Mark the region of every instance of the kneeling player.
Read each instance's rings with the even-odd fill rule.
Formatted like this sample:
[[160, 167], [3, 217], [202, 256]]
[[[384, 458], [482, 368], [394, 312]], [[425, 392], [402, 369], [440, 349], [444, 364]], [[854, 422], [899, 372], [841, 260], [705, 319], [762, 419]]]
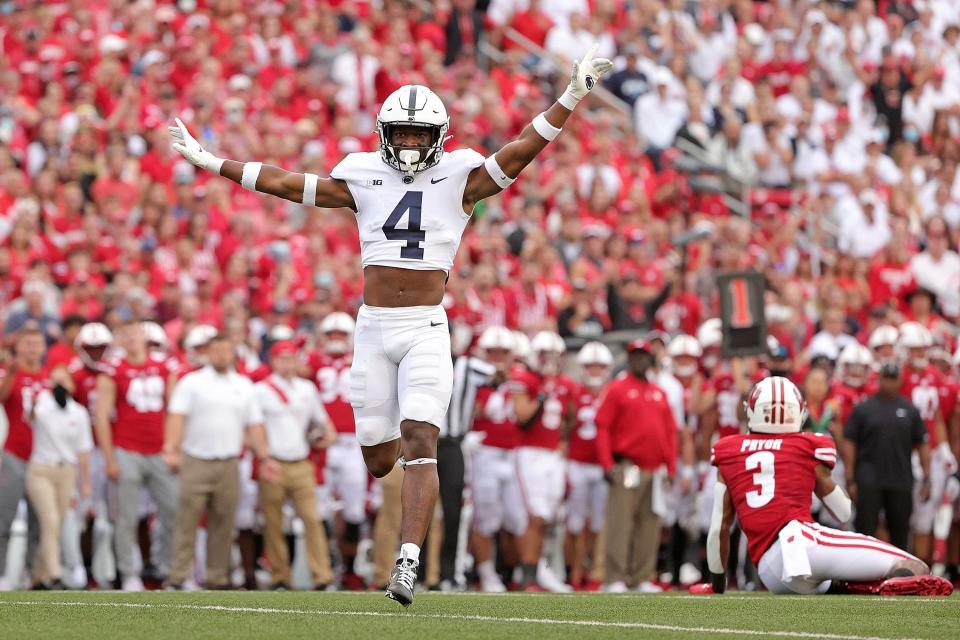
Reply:
[[813, 491], [840, 522], [846, 522], [851, 516], [851, 500], [830, 476], [838, 454], [830, 436], [799, 432], [806, 412], [800, 391], [787, 378], [769, 377], [755, 384], [746, 403], [749, 433], [725, 437], [713, 446], [712, 463], [719, 469], [707, 546], [708, 561], [712, 577], [712, 592], [721, 593], [725, 590], [725, 571], [729, 547], [728, 528], [735, 513], [748, 540], [749, 553], [766, 588], [773, 593], [816, 594], [828, 591], [890, 595], [947, 595], [953, 591], [949, 581], [929, 575], [929, 569], [921, 560], [887, 543], [862, 534], [839, 531], [816, 524], [810, 513], [810, 496]]

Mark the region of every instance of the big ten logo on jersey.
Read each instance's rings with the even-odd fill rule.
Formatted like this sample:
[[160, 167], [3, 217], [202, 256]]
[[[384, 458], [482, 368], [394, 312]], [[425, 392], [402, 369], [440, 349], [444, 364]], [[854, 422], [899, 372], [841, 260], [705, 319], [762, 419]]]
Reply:
[[153, 413], [162, 411], [164, 407], [165, 385], [164, 379], [159, 375], [150, 372], [135, 377], [130, 381], [125, 398], [128, 404], [141, 413]]
[[382, 186], [383, 184], [383, 180], [381, 179], [369, 179], [365, 181], [365, 186], [370, 187], [378, 186]]
[[516, 422], [516, 417], [514, 407], [505, 390], [498, 388], [488, 398], [484, 406], [483, 411], [486, 417], [493, 423], [497, 423]]
[[591, 404], [580, 407], [577, 413], [577, 421], [578, 427], [576, 432], [578, 437], [583, 440], [592, 440], [596, 438], [597, 433], [597, 429], [595, 421], [597, 409], [595, 405]]
[[924, 383], [913, 388], [910, 399], [912, 403], [918, 411], [921, 417], [925, 422], [934, 420], [939, 406], [939, 388]]
[[345, 367], [339, 370], [333, 367], [322, 367], [317, 370], [316, 377], [316, 382], [319, 388], [321, 400], [324, 404], [330, 404], [338, 400], [346, 402], [348, 397], [350, 386], [350, 371], [349, 367]]

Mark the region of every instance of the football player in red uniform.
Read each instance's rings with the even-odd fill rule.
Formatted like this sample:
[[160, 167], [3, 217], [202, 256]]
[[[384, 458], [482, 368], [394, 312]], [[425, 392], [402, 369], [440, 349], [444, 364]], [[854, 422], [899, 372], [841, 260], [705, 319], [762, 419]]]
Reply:
[[852, 504], [845, 492], [833, 482], [830, 472], [838, 456], [831, 437], [800, 431], [805, 415], [804, 401], [797, 387], [784, 377], [769, 377], [756, 384], [745, 403], [749, 433], [722, 438], [713, 447], [712, 463], [719, 469], [707, 546], [711, 585], [695, 589], [701, 593], [722, 593], [726, 586], [726, 567], [729, 551], [728, 529], [735, 514], [747, 537], [750, 556], [758, 568], [761, 581], [771, 593], [824, 594], [835, 580], [847, 583], [847, 592], [863, 593], [945, 595], [953, 591], [947, 580], [929, 575], [929, 569], [921, 560], [887, 543], [865, 535], [836, 530], [817, 524], [810, 514], [810, 496], [814, 492], [841, 523], [850, 519]]
[[[931, 452], [930, 467], [930, 490], [926, 500], [921, 499], [921, 483], [916, 481], [911, 525], [913, 536], [913, 549], [917, 556], [928, 562], [932, 559], [932, 535], [934, 518], [948, 479], [957, 469], [957, 461], [951, 449], [940, 405], [941, 392], [945, 384], [941, 372], [929, 362], [928, 351], [933, 345], [932, 336], [927, 328], [915, 322], [905, 322], [900, 328], [898, 347], [904, 359], [901, 394], [916, 407], [927, 428]], [[914, 466], [915, 478], [922, 479], [919, 463], [915, 461]]]
[[479, 578], [481, 590], [485, 592], [506, 592], [506, 586], [497, 573], [493, 559], [493, 538], [502, 528], [504, 532], [500, 539], [505, 545], [499, 550], [501, 559], [506, 566], [514, 566], [518, 562], [516, 540], [527, 529], [527, 517], [518, 482], [515, 457], [520, 435], [510, 393], [510, 377], [517, 369], [514, 365], [514, 349], [516, 345], [516, 334], [503, 327], [489, 327], [482, 334], [477, 345], [480, 358], [495, 366], [493, 381], [477, 390], [473, 428], [467, 438], [481, 440], [469, 456], [469, 472], [467, 481], [470, 486], [474, 510], [470, 536], [470, 546]]
[[142, 322], [130, 321], [120, 327], [117, 338], [126, 355], [102, 363], [102, 371], [97, 380], [94, 422], [97, 438], [105, 460], [107, 477], [116, 484], [118, 504], [115, 533], [117, 568], [125, 591], [142, 591], [143, 583], [135, 572], [132, 551], [138, 521], [141, 489], [146, 487], [158, 508], [160, 529], [158, 559], [161, 573], [169, 562], [177, 496], [176, 479], [162, 459], [165, 408], [179, 368], [177, 361], [160, 352], [148, 350], [146, 330]]
[[899, 336], [899, 332], [897, 328], [891, 325], [882, 325], [874, 329], [868, 340], [868, 346], [872, 353], [877, 369], [883, 362], [896, 360], [896, 349]]
[[566, 347], [561, 337], [554, 332], [544, 331], [535, 335], [531, 342], [530, 371], [519, 373], [512, 380], [512, 400], [521, 434], [516, 456], [517, 473], [522, 494], [528, 514], [528, 527], [520, 541], [520, 553], [523, 572], [522, 585], [524, 589], [533, 591], [542, 588], [556, 592], [567, 592], [571, 588], [555, 576], [541, 557], [544, 537], [547, 525], [555, 521], [565, 492], [565, 472], [562, 448], [573, 425], [575, 414], [574, 402], [578, 384], [561, 374], [563, 357]]
[[609, 487], [605, 479], [597, 448], [595, 416], [601, 394], [612, 373], [613, 357], [609, 349], [601, 342], [591, 342], [583, 345], [576, 359], [582, 371], [580, 392], [576, 396], [576, 427], [571, 431], [569, 439], [567, 478], [569, 493], [566, 504], [566, 526], [565, 557], [568, 568], [567, 582], [576, 589], [596, 591], [601, 583], [587, 580], [585, 574], [585, 562], [589, 557], [591, 566], [597, 566], [597, 536], [604, 527]]
[[[44, 388], [47, 375], [42, 363], [46, 346], [44, 334], [37, 328], [22, 328], [16, 337], [14, 358], [0, 367], [0, 397], [8, 422], [8, 429], [0, 458], [0, 589], [9, 590], [18, 586], [5, 583], [7, 551], [11, 527], [16, 515], [20, 501], [25, 497], [26, 466], [32, 452], [33, 432], [26, 419], [32, 409], [34, 397]], [[28, 499], [28, 530], [27, 563], [31, 561], [37, 548], [39, 525], [32, 505]]]
[[839, 424], [844, 425], [854, 407], [876, 391], [876, 377], [873, 368], [874, 361], [870, 349], [860, 344], [851, 344], [843, 349], [838, 359], [835, 379], [830, 390], [830, 400], [837, 406], [839, 413]]
[[318, 387], [324, 407], [338, 435], [336, 442], [327, 449], [324, 476], [329, 497], [339, 506], [335, 530], [343, 566], [342, 586], [348, 590], [362, 590], [365, 586], [362, 579], [356, 574], [354, 566], [360, 535], [360, 526], [366, 518], [366, 501], [369, 476], [357, 438], [353, 411], [349, 401], [350, 379], [355, 322], [347, 313], [335, 312], [325, 316], [320, 325], [321, 349], [308, 355], [310, 377]]

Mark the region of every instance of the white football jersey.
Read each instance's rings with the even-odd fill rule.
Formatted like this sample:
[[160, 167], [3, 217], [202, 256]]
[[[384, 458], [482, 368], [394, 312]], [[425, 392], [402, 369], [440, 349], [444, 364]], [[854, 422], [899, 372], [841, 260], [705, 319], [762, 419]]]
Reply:
[[414, 175], [409, 185], [403, 182], [403, 174], [387, 165], [377, 152], [348, 154], [331, 172], [330, 177], [346, 181], [356, 205], [361, 251], [362, 266], [377, 265], [419, 270], [442, 270], [448, 273], [453, 265], [463, 231], [469, 219], [462, 206], [463, 194], [470, 171], [484, 163], [484, 157], [474, 150], [463, 149], [444, 153], [436, 165]]

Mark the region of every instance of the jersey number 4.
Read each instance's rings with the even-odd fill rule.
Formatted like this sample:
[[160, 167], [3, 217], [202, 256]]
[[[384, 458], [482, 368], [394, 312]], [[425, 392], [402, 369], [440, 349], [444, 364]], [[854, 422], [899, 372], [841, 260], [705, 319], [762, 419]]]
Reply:
[[775, 492], [774, 464], [775, 460], [774, 454], [769, 451], [760, 451], [752, 454], [745, 459], [746, 471], [758, 470], [753, 475], [753, 483], [760, 489], [748, 491], [745, 496], [748, 507], [759, 508], [765, 506], [773, 499]]
[[[425, 232], [420, 227], [421, 221], [422, 191], [409, 191], [402, 198], [389, 215], [382, 228], [384, 234], [388, 240], [397, 240], [407, 242], [401, 249], [401, 258], [422, 260], [424, 256], [424, 249], [419, 244], [425, 240]], [[406, 212], [409, 212], [406, 230], [396, 227]]]

